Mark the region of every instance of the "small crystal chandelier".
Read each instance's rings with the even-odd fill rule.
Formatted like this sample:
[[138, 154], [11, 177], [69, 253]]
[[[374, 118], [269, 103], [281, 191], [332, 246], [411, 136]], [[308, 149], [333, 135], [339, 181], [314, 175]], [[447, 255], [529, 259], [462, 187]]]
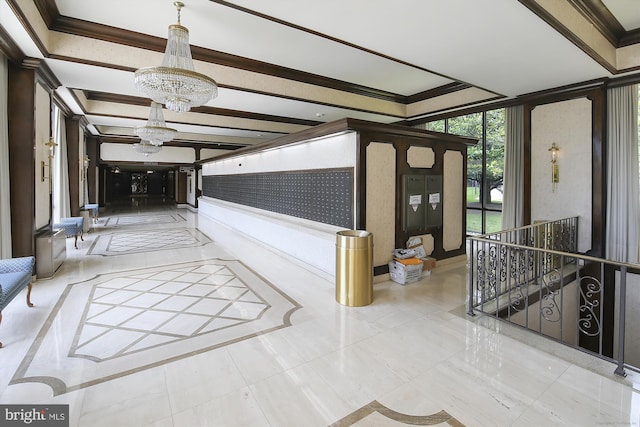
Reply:
[[133, 144], [133, 147], [137, 152], [142, 154], [146, 157], [152, 154], [158, 153], [161, 149], [161, 146], [153, 145], [148, 141], [144, 140], [140, 140], [142, 142]]
[[163, 115], [161, 106], [162, 105], [156, 102], [152, 102], [149, 117], [146, 125], [135, 128], [134, 133], [143, 140], [149, 141], [153, 145], [159, 146], [166, 142], [171, 141], [175, 136], [177, 132], [175, 129], [169, 128], [166, 125]]
[[178, 112], [187, 112], [192, 107], [200, 106], [217, 96], [217, 85], [214, 80], [202, 74], [195, 72], [189, 42], [189, 30], [180, 24], [180, 12], [184, 4], [177, 1], [173, 2], [178, 12], [178, 23], [168, 27], [168, 38], [164, 57], [160, 67], [146, 67], [138, 69], [135, 73], [134, 82], [137, 88], [154, 101], [163, 104], [170, 110]]

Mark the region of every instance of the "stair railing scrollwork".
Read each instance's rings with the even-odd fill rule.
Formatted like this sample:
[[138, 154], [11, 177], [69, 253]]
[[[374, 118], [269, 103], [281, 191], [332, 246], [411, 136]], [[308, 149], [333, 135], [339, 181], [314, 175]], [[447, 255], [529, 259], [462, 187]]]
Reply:
[[[521, 326], [534, 333], [545, 336], [617, 364], [616, 375], [625, 375], [624, 368], [631, 365], [625, 362], [625, 343], [628, 339], [625, 333], [625, 317], [627, 278], [632, 274], [640, 281], [640, 265], [632, 265], [590, 256], [578, 252], [578, 216], [555, 221], [541, 222], [527, 226], [485, 235], [469, 237], [469, 280], [467, 306], [467, 314], [473, 316], [479, 313]], [[640, 343], [637, 356], [640, 362]]]

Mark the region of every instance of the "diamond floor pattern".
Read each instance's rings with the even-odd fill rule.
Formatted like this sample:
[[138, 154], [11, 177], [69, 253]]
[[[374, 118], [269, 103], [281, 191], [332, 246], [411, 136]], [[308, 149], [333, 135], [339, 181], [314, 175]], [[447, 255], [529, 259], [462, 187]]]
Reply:
[[89, 250], [87, 254], [98, 255], [117, 255], [127, 253], [132, 253], [200, 246], [212, 242], [208, 237], [196, 229], [182, 228], [174, 229], [150, 230], [131, 232], [120, 232], [98, 236]]
[[151, 215], [132, 215], [112, 217], [107, 219], [104, 226], [120, 226], [139, 225], [156, 224], [177, 223], [187, 221], [184, 217], [178, 214], [155, 214]]
[[257, 319], [270, 305], [266, 302], [224, 265], [210, 265], [163, 271], [157, 273], [119, 277], [94, 285], [86, 311], [82, 318], [77, 334], [78, 340], [71, 348], [70, 355], [85, 357], [98, 361], [120, 356], [172, 341], [189, 337]]

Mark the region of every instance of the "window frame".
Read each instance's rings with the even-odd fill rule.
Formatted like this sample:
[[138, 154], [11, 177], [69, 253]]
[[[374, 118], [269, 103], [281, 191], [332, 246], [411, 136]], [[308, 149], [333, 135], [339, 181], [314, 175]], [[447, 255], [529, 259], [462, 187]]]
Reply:
[[[481, 229], [479, 234], [487, 234], [487, 215], [492, 213], [499, 212], [501, 217], [503, 212], [502, 203], [499, 209], [494, 206], [488, 206], [484, 197], [487, 189], [487, 115], [492, 112], [502, 110], [504, 116], [506, 108], [495, 108], [497, 109], [488, 110], [465, 114], [460, 116], [449, 117], [426, 123], [426, 128], [430, 130], [436, 130], [431, 128], [430, 124], [444, 121], [444, 133], [451, 134], [450, 129], [449, 121], [463, 116], [475, 114], [481, 114], [482, 129], [480, 138], [474, 135], [460, 135], [479, 139], [478, 144], [482, 144], [481, 162], [482, 162], [479, 193], [479, 206], [471, 206], [467, 203], [465, 214], [468, 219], [469, 211], [479, 211], [481, 220]], [[477, 235], [479, 231], [473, 230], [469, 230], [469, 222], [467, 219], [467, 224], [465, 232], [467, 236], [472, 235]], [[468, 153], [467, 154], [467, 176], [469, 168]], [[503, 170], [503, 186], [504, 184], [504, 168]]]

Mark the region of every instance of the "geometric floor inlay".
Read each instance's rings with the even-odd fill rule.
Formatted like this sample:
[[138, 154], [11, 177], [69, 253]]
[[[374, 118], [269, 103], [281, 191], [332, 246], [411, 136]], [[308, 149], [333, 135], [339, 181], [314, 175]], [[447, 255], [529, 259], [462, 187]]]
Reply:
[[445, 411], [441, 411], [434, 414], [420, 416], [404, 414], [393, 410], [383, 405], [377, 401], [373, 401], [364, 406], [331, 425], [330, 427], [369, 426], [375, 426], [380, 427], [387, 426], [410, 425], [424, 426], [443, 425], [448, 425], [452, 427], [464, 427], [464, 425]]
[[123, 376], [289, 326], [291, 314], [300, 307], [296, 302], [238, 261], [214, 259], [100, 275], [88, 281], [68, 285], [14, 376], [10, 384], [29, 382], [41, 382], [49, 385], [57, 395]]
[[125, 215], [110, 217], [106, 219], [104, 226], [117, 226], [140, 225], [183, 222], [187, 220], [181, 214], [172, 214], [169, 213], [165, 214], [141, 215], [131, 215], [127, 216]]
[[187, 247], [201, 246], [211, 242], [211, 239], [195, 228], [177, 228], [173, 229], [151, 230], [144, 231], [122, 232], [99, 235], [94, 241], [87, 253], [93, 255], [101, 255], [105, 256], [114, 255], [120, 255], [124, 253], [133, 253], [182, 248]]

